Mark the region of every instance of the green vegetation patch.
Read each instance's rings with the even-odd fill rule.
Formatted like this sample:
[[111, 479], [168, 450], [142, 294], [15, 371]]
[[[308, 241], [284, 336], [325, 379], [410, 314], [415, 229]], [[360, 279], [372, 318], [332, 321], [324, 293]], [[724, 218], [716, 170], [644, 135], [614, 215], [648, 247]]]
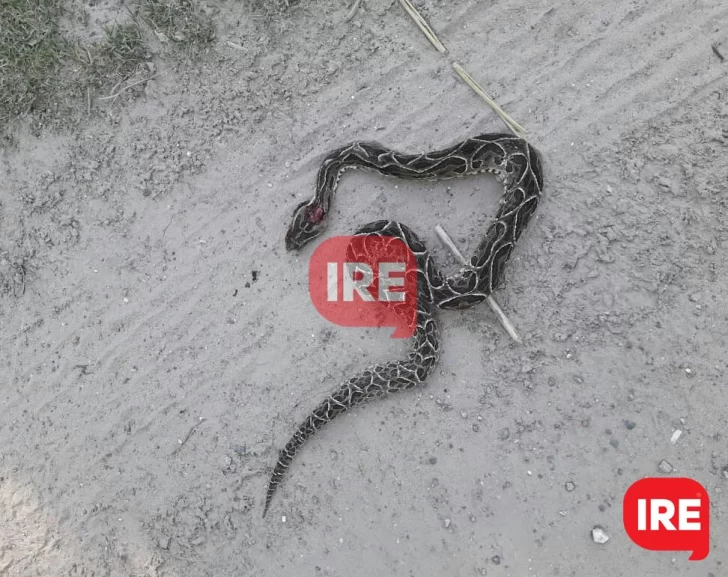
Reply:
[[215, 38], [215, 29], [212, 20], [202, 12], [198, 4], [192, 0], [144, 0], [141, 6], [143, 16], [145, 20], [162, 42], [168, 41], [179, 44], [203, 46], [212, 42]]
[[25, 114], [35, 106], [39, 106], [58, 89], [60, 64], [69, 56], [69, 44], [62, 35], [59, 24], [63, 11], [62, 0], [0, 0], [0, 128], [12, 119]]

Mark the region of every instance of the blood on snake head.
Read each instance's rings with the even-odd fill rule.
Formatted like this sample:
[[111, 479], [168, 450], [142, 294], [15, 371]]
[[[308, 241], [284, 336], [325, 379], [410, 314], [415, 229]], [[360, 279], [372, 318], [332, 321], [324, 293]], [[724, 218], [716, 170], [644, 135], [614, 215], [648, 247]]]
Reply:
[[305, 201], [297, 206], [293, 214], [293, 218], [286, 234], [285, 240], [287, 251], [299, 250], [306, 244], [323, 233], [326, 228], [325, 214], [323, 208], [315, 202]]

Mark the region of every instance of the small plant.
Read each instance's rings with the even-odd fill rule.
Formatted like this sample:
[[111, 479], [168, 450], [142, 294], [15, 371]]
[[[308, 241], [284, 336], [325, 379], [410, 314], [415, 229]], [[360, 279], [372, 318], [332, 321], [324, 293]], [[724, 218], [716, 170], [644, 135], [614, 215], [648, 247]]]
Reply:
[[0, 130], [12, 119], [26, 114], [34, 108], [40, 108], [54, 95], [59, 81], [58, 72], [62, 62], [69, 55], [69, 43], [63, 38], [58, 24], [63, 12], [61, 0], [0, 0]]
[[121, 25], [115, 24], [104, 28], [105, 36], [104, 40], [88, 47], [78, 47], [76, 52], [78, 60], [84, 65], [87, 84], [96, 88], [108, 87], [112, 85], [116, 86], [135, 74], [139, 68], [148, 58], [147, 50], [138, 25], [134, 22]]
[[168, 41], [181, 44], [203, 46], [212, 42], [216, 36], [213, 23], [199, 8], [196, 2], [192, 0], [144, 0], [142, 7], [142, 13], [145, 20], [162, 42]]

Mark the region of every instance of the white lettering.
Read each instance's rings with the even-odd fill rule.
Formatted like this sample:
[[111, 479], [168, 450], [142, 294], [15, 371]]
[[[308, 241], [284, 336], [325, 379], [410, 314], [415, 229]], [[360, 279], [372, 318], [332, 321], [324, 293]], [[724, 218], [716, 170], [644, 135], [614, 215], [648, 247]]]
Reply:
[[659, 525], [662, 524], [664, 528], [670, 531], [676, 531], [675, 526], [672, 524], [671, 520], [675, 512], [675, 507], [672, 501], [665, 499], [652, 499], [650, 505], [650, 529], [653, 531], [657, 531], [660, 529]]
[[[364, 302], [373, 302], [374, 298], [367, 289], [373, 283], [373, 272], [370, 266], [365, 263], [350, 263], [348, 262], [344, 264], [345, 273], [344, 271], [343, 298], [345, 302], [353, 302], [354, 298], [354, 291], [356, 291]], [[358, 280], [354, 278], [356, 273], [362, 273], [362, 278]]]
[[[700, 521], [694, 522], [689, 521], [692, 519], [700, 519], [700, 513], [701, 499], [680, 499], [678, 505], [679, 516], [678, 519], [679, 523], [678, 526], [681, 531], [697, 531], [701, 530], [702, 526]], [[698, 511], [694, 509], [698, 507]]]
[[390, 274], [394, 272], [403, 273], [407, 270], [405, 263], [391, 262], [385, 262], [379, 264], [379, 300], [386, 302], [405, 302], [405, 293], [400, 291], [390, 292], [391, 287], [403, 287], [405, 284], [405, 277], [391, 277]]
[[330, 302], [336, 302], [338, 299], [338, 263], [334, 262], [329, 262], [327, 265], [327, 300]]

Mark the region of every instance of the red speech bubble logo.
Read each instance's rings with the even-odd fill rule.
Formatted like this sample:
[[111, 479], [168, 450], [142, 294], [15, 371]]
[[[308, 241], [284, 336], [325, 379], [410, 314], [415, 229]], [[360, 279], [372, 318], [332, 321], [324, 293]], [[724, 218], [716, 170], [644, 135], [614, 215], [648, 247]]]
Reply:
[[688, 478], [644, 478], [631, 485], [625, 494], [623, 501], [623, 522], [627, 533], [634, 543], [643, 548], [655, 551], [691, 551], [690, 561], [704, 560], [708, 555], [710, 549], [709, 536], [709, 526], [710, 522], [708, 493], [700, 483]]
[[407, 338], [413, 336], [416, 324], [417, 310], [417, 263], [414, 255], [407, 245], [399, 238], [361, 235], [336, 237], [326, 240], [314, 251], [309, 264], [309, 290], [313, 304], [322, 316], [339, 326], [360, 327], [395, 327], [392, 338]]

